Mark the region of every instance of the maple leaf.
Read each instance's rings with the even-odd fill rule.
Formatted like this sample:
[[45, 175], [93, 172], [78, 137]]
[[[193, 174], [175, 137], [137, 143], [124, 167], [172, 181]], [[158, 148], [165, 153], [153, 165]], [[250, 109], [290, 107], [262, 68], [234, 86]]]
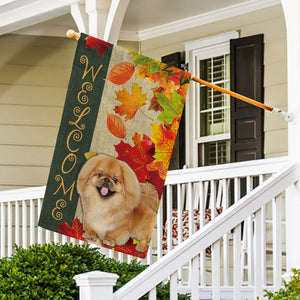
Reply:
[[174, 117], [176, 117], [181, 116], [184, 106], [184, 104], [182, 100], [182, 96], [180, 95], [175, 91], [174, 91], [172, 95], [172, 99], [170, 101], [164, 94], [156, 93], [157, 101], [161, 106], [163, 108], [163, 112], [158, 116], [158, 120], [159, 120], [163, 123], [165, 122], [170, 125], [173, 121]]
[[72, 226], [71, 228], [67, 222], [58, 224], [59, 228], [59, 232], [57, 232], [71, 237], [85, 241], [88, 241], [82, 237], [83, 232], [84, 234], [83, 226], [78, 217], [76, 217], [72, 222]]
[[132, 76], [135, 70], [135, 66], [133, 63], [127, 62], [124, 62], [114, 65], [110, 72], [108, 78], [105, 80], [108, 80], [115, 84], [121, 85], [128, 81]]
[[191, 73], [187, 72], [183, 72], [185, 73], [182, 73], [182, 75], [180, 79], [180, 85], [188, 84], [190, 82], [191, 78]]
[[165, 179], [161, 178], [159, 171], [150, 171], [149, 173], [150, 177], [148, 181], [155, 186], [156, 190], [157, 190], [159, 199], [161, 198], [163, 192]]
[[152, 130], [152, 134], [150, 137], [153, 142], [155, 145], [155, 152], [154, 157], [156, 162], [160, 161], [163, 162], [163, 169], [167, 169], [170, 161], [173, 149], [173, 147], [177, 133], [179, 125], [179, 121], [177, 118], [173, 120], [172, 124], [168, 126], [161, 124], [151, 124]]
[[122, 121], [120, 117], [107, 113], [107, 127], [112, 134], [118, 138], [122, 139], [126, 137], [126, 130], [125, 126]]
[[175, 84], [176, 85], [180, 85], [180, 80], [184, 72], [183, 70], [177, 69], [177, 72], [173, 73], [175, 74], [170, 75], [168, 79], [173, 81]]
[[163, 109], [160, 104], [159, 104], [157, 100], [159, 99], [154, 95], [150, 100], [150, 104], [148, 110], [161, 111], [163, 111]]
[[151, 163], [155, 159], [153, 158], [155, 147], [152, 141], [149, 137], [144, 134], [142, 138], [136, 131], [132, 139], [134, 143], [134, 146], [131, 145], [122, 141], [117, 145], [115, 145], [115, 149], [118, 154], [117, 158], [126, 162], [133, 170], [136, 174], [138, 178], [139, 182], [144, 182], [150, 178], [149, 172], [147, 169], [147, 165]]
[[106, 51], [106, 47], [112, 48], [112, 44], [106, 42], [91, 36], [88, 36], [85, 38], [86, 42], [86, 48], [92, 48], [93, 50], [97, 48], [98, 55], [100, 56]]
[[120, 91], [116, 91], [116, 100], [120, 101], [122, 104], [114, 108], [114, 111], [122, 116], [126, 114], [125, 120], [127, 121], [133, 118], [139, 108], [140, 107], [144, 105], [147, 98], [147, 92], [146, 94], [142, 94], [142, 87], [139, 87], [137, 83], [134, 83], [132, 87], [132, 94], [129, 93], [126, 88], [124, 88]]
[[151, 76], [150, 69], [150, 63], [146, 63], [137, 67], [137, 71], [135, 75], [136, 77], [140, 77], [141, 79], [145, 79], [145, 78], [149, 80], [147, 81], [151, 81], [150, 76]]
[[161, 179], [165, 180], [166, 178], [167, 173], [168, 169], [164, 169], [163, 162], [161, 161], [154, 161], [147, 165], [147, 170], [150, 172], [158, 172]]
[[100, 242], [101, 246], [105, 247], [106, 248], [126, 254], [132, 255], [141, 258], [145, 258], [147, 255], [149, 244], [145, 252], [140, 252], [136, 250], [136, 242], [133, 241], [132, 238], [130, 238], [125, 245], [120, 246], [116, 245], [112, 247]]
[[153, 59], [150, 58], [138, 53], [128, 50], [129, 54], [131, 54], [133, 58], [133, 62], [136, 64], [141, 65], [143, 65], [147, 63], [152, 61]]

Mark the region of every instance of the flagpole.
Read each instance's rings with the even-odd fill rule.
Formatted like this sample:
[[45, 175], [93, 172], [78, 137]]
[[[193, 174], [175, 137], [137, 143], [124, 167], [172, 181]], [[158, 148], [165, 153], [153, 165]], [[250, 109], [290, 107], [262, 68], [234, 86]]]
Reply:
[[202, 79], [194, 77], [190, 78], [196, 82], [217, 90], [221, 92], [229, 95], [238, 99], [246, 102], [278, 115], [285, 119], [286, 121], [291, 122], [292, 120], [292, 114], [281, 110], [275, 107], [270, 106], [257, 101], [250, 98], [237, 93], [223, 88], [219, 86], [213, 84]]
[[[278, 115], [283, 118], [288, 122], [290, 122], [294, 119], [292, 113], [289, 113], [275, 107], [270, 106], [257, 101], [237, 93], [223, 88], [219, 86], [213, 84], [202, 79], [194, 77], [192, 77], [191, 80], [204, 85], [208, 87], [212, 88], [221, 92], [229, 95], [233, 97], [246, 102], [263, 109], [268, 111], [274, 114]], [[66, 34], [68, 38], [74, 38], [78, 41], [80, 37], [80, 33], [71, 29], [69, 30], [68, 30]]]

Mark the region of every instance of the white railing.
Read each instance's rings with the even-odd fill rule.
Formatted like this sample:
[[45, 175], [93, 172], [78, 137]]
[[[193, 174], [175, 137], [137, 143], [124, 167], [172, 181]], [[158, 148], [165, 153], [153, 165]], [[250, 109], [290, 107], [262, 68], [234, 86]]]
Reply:
[[0, 257], [10, 256], [14, 251], [16, 245], [25, 248], [36, 243], [41, 244], [45, 243], [58, 242], [66, 243], [67, 242], [79, 243], [79, 241], [60, 234], [49, 231], [37, 226], [40, 211], [45, 191], [45, 187], [36, 187], [34, 188], [29, 188], [5, 191], [0, 192]]
[[156, 299], [155, 290], [156, 285], [170, 277], [170, 299], [177, 299], [177, 295], [178, 289], [177, 280], [180, 268], [190, 262], [191, 277], [189, 289], [191, 293], [191, 299], [201, 299], [200, 293], [201, 285], [201, 253], [212, 244], [212, 268], [211, 295], [212, 299], [220, 299], [221, 290], [221, 242], [224, 236], [232, 231], [233, 233], [233, 244], [232, 248], [233, 262], [233, 281], [230, 298], [228, 299], [242, 299], [241, 292], [241, 261], [240, 257], [241, 243], [241, 229], [243, 222], [249, 218], [253, 219], [253, 248], [254, 252], [253, 263], [253, 282], [251, 283], [252, 291], [252, 295], [249, 299], [262, 298], [266, 282], [264, 276], [265, 272], [266, 240], [266, 229], [264, 225], [264, 210], [270, 200], [273, 204], [273, 228], [272, 232], [273, 236], [273, 287], [277, 288], [281, 285], [282, 247], [282, 195], [285, 190], [297, 180], [296, 165], [292, 163], [267, 180], [240, 200], [235, 203], [220, 215], [195, 233], [189, 238], [152, 265], [126, 285], [114, 293], [114, 300], [137, 299], [149, 291], [149, 299]]
[[[245, 194], [249, 194], [255, 186], [263, 184], [266, 179], [279, 170], [287, 163], [287, 157], [277, 158], [214, 166], [172, 171], [168, 172], [164, 197], [157, 216], [157, 224], [147, 258], [142, 263], [152, 264], [168, 255], [175, 246], [183, 243], [185, 236], [189, 231], [193, 236], [200, 226], [200, 231], [206, 227], [210, 215], [213, 223], [217, 213], [217, 208], [222, 208], [222, 216]], [[34, 188], [0, 192], [0, 257], [12, 255], [14, 248], [14, 244], [25, 247], [35, 243], [53, 242], [76, 242], [76, 240], [43, 229], [37, 226], [37, 222], [43, 198], [45, 187]], [[222, 293], [232, 295], [233, 277], [233, 265], [241, 254], [240, 266], [242, 291], [247, 295], [248, 287], [254, 285], [254, 243], [253, 218], [250, 213], [241, 226], [241, 243], [233, 249], [235, 235], [230, 229], [225, 233], [218, 243], [206, 247], [199, 252], [200, 278], [200, 297], [204, 298], [206, 293], [211, 293], [211, 287], [215, 278], [211, 274], [218, 264], [216, 257], [216, 251], [222, 251], [221, 264]], [[269, 204], [262, 208], [263, 225], [265, 229], [265, 262], [275, 255], [281, 256], [281, 252], [273, 252], [273, 242], [279, 243], [276, 235], [274, 240], [272, 233], [274, 218], [281, 218], [279, 210], [273, 211], [276, 206]], [[178, 269], [178, 290], [183, 292], [189, 290], [192, 285], [193, 278], [193, 270], [198, 267], [191, 261]], [[263, 285], [273, 285], [273, 265], [269, 264], [263, 272]], [[131, 261], [132, 257], [106, 250], [104, 253], [121, 261]], [[284, 201], [284, 192], [281, 199], [276, 201]], [[173, 222], [177, 221], [177, 230]], [[188, 223], [183, 227], [183, 222]], [[282, 218], [284, 224], [284, 214]]]

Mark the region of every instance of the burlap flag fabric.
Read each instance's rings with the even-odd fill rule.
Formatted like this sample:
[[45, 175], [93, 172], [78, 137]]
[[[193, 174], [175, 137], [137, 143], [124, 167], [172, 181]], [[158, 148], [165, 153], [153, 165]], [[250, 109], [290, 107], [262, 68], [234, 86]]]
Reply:
[[38, 226], [78, 239], [142, 258], [146, 256], [152, 234], [175, 139], [179, 125], [191, 76], [188, 72], [167, 65], [142, 55], [81, 33], [76, 50], [64, 108]]

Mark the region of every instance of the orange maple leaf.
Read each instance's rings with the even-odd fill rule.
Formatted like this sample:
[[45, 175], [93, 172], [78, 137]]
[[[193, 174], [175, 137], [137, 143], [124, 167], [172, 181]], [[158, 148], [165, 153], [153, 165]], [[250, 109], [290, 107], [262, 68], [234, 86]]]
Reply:
[[159, 162], [159, 161], [163, 162], [163, 169], [167, 169], [168, 168], [172, 153], [175, 140], [179, 125], [179, 120], [176, 118], [170, 125], [156, 124], [151, 124], [152, 128], [152, 136], [150, 136], [151, 139], [155, 145], [155, 153], [153, 157], [155, 158], [155, 162]]
[[168, 169], [164, 169], [164, 166], [162, 161], [154, 161], [152, 162], [146, 166], [146, 167], [149, 172], [153, 172], [157, 171], [161, 179], [165, 180], [166, 178], [167, 173]]
[[132, 76], [135, 70], [135, 66], [133, 63], [127, 62], [124, 62], [114, 65], [109, 74], [109, 75], [106, 80], [108, 80], [115, 84], [119, 85], [123, 84], [129, 80]]
[[132, 87], [132, 94], [129, 93], [126, 88], [124, 88], [120, 91], [116, 91], [116, 100], [120, 101], [122, 104], [114, 108], [114, 111], [122, 116], [125, 115], [125, 121], [132, 119], [135, 115], [140, 106], [144, 106], [147, 98], [147, 92], [146, 94], [142, 94], [142, 87], [139, 87], [137, 83], [134, 83]]
[[117, 137], [121, 139], [122, 139], [126, 137], [126, 129], [120, 117], [110, 114], [107, 111], [107, 127], [112, 134]]

